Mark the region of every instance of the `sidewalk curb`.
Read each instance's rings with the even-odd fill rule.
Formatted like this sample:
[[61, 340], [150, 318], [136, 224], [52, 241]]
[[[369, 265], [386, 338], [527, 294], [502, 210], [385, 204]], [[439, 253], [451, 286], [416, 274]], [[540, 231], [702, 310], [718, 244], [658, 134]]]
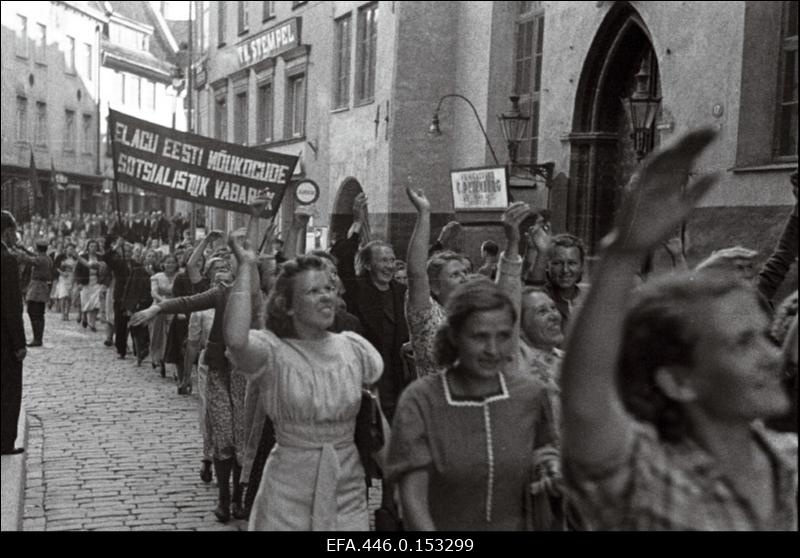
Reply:
[[23, 526], [28, 444], [28, 421], [24, 404], [21, 409], [18, 425], [17, 447], [24, 447], [26, 452], [16, 455], [2, 455], [2, 493], [1, 497], [2, 509], [0, 531], [22, 531]]

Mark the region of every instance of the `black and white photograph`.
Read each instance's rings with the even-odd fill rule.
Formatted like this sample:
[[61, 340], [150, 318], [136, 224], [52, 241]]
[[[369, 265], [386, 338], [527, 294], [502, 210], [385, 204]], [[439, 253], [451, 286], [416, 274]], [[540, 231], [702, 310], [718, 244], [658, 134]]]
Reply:
[[496, 552], [495, 532], [520, 532], [798, 531], [798, 1], [4, 1], [0, 2], [2, 35], [1, 261], [2, 532], [295, 532], [296, 552]]

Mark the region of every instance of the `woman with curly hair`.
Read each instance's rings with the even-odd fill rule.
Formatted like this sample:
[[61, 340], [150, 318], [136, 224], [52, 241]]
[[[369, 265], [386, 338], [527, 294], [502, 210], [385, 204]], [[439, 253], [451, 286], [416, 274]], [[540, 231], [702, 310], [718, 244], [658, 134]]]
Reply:
[[368, 530], [367, 497], [364, 485], [364, 472], [354, 440], [355, 424], [362, 397], [362, 387], [377, 382], [384, 368], [380, 355], [364, 338], [352, 332], [334, 333], [328, 331], [335, 318], [337, 302], [336, 286], [324, 263], [317, 256], [302, 256], [284, 263], [267, 302], [267, 330], [251, 330], [253, 289], [257, 288], [255, 254], [234, 245], [240, 269], [226, 309], [224, 333], [230, 356], [237, 367], [261, 385], [262, 401], [273, 423], [277, 442], [269, 455], [250, 516], [249, 528], [253, 530], [286, 531], [331, 530]]

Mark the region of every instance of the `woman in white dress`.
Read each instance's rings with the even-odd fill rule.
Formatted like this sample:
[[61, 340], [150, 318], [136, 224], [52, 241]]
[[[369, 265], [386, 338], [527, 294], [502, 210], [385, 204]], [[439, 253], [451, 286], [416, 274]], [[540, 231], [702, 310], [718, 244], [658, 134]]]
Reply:
[[383, 363], [379, 353], [362, 337], [352, 332], [332, 333], [328, 331], [335, 317], [337, 293], [333, 278], [317, 256], [302, 256], [284, 263], [269, 298], [266, 330], [251, 330], [252, 295], [258, 288], [255, 254], [231, 243], [239, 261], [239, 272], [229, 297], [225, 313], [224, 334], [229, 356], [237, 369], [261, 384], [262, 401], [274, 425], [277, 442], [269, 455], [250, 516], [249, 530], [288, 531], [335, 530], [369, 530], [367, 496], [364, 483], [364, 471], [354, 439], [355, 423], [360, 406], [363, 386], [375, 384], [383, 372]]
[[104, 286], [99, 282], [100, 262], [97, 255], [98, 249], [98, 244], [96, 240], [89, 240], [87, 244], [87, 252], [83, 255], [78, 257], [78, 262], [89, 269], [89, 282], [80, 290], [80, 300], [83, 323], [88, 325], [93, 332], [96, 331], [96, 323], [97, 317], [102, 305], [102, 297]]
[[[154, 305], [174, 297], [172, 291], [175, 278], [179, 269], [179, 264], [175, 255], [171, 254], [166, 256], [163, 262], [164, 266], [164, 271], [156, 273], [151, 277], [151, 293]], [[169, 327], [173, 318], [172, 314], [161, 314], [154, 319], [152, 323], [150, 343], [150, 351], [151, 361], [154, 368], [159, 367], [161, 375], [165, 377], [164, 355]]]
[[57, 300], [58, 306], [62, 314], [63, 321], [69, 320], [69, 316], [72, 300], [72, 295], [74, 279], [74, 270], [77, 263], [77, 256], [74, 244], [69, 244], [67, 248], [66, 257], [60, 263], [58, 268], [59, 276], [55, 291], [55, 299]]

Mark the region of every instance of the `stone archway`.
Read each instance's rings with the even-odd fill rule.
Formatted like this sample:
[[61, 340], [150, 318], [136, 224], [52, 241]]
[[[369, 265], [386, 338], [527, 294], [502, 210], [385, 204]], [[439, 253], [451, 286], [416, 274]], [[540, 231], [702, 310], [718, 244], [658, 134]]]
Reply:
[[337, 192], [330, 218], [330, 238], [332, 242], [336, 239], [344, 237], [352, 223], [353, 206], [356, 196], [362, 192], [363, 190], [359, 182], [355, 178], [349, 177], [343, 181]]
[[571, 145], [570, 171], [571, 181], [567, 196], [567, 227], [569, 231], [582, 237], [592, 253], [603, 236], [611, 229], [622, 190], [637, 163], [630, 134], [631, 128], [622, 100], [630, 95], [634, 88], [634, 77], [643, 63], [649, 66], [651, 78], [651, 94], [660, 96], [660, 78], [658, 63], [649, 32], [637, 11], [627, 2], [618, 2], [612, 7], [598, 31], [585, 60], [577, 90], [573, 120], [573, 129], [569, 137]]

